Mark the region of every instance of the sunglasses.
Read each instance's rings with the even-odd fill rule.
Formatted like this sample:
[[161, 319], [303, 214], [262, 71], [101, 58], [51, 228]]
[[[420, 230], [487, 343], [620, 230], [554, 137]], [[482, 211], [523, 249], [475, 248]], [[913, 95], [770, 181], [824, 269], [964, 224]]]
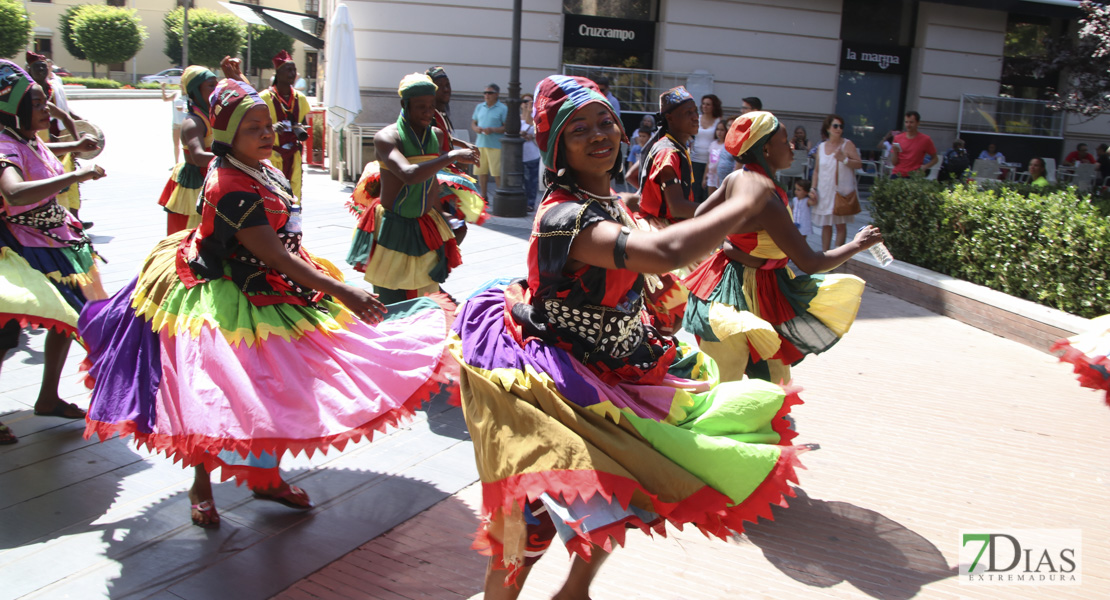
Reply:
[[495, 95], [499, 92], [490, 91], [486, 91], [482, 94], [487, 95]]
[[830, 125], [830, 128], [835, 129], [842, 129], [843, 127], [842, 125], [837, 123], [834, 123]]

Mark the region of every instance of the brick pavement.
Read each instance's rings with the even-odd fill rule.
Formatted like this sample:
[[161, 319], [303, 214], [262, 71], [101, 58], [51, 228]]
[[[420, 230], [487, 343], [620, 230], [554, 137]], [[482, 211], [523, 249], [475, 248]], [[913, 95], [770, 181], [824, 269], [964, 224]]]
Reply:
[[[744, 536], [726, 543], [687, 529], [660, 540], [632, 534], [601, 571], [593, 591], [594, 598], [733, 599], [883, 598], [1093, 598], [1110, 596], [1108, 527], [1105, 518], [1110, 442], [1105, 434], [1110, 413], [1097, 394], [1077, 387], [1067, 368], [1052, 357], [877, 292], [866, 293], [859, 320], [841, 344], [824, 355], [808, 359], [794, 371], [806, 403], [795, 410], [802, 443], [819, 442], [821, 450], [805, 454], [799, 494], [788, 509], [776, 509], [776, 520], [750, 526]], [[349, 598], [466, 598], [480, 590], [484, 559], [468, 548], [477, 524], [480, 488], [475, 484], [275, 596], [282, 600]], [[1061, 587], [977, 587], [957, 583], [958, 529], [1033, 528], [1081, 528], [1084, 558], [1083, 585]], [[523, 598], [550, 598], [563, 579], [570, 563], [558, 548], [536, 565]]]

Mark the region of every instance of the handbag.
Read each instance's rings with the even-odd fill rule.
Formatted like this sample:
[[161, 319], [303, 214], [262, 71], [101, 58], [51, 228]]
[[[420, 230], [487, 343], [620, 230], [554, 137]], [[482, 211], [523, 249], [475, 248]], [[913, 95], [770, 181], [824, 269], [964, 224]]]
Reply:
[[854, 190], [848, 194], [844, 195], [839, 193], [839, 171], [840, 163], [837, 161], [835, 169], [836, 173], [835, 177], [834, 190], [835, 196], [832, 214], [836, 216], [850, 216], [858, 214], [862, 211], [858, 198], [858, 192]]

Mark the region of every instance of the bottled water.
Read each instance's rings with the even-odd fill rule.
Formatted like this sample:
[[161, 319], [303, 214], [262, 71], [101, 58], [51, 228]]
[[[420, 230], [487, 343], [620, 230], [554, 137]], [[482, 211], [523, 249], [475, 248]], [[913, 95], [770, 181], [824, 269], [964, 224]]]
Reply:
[[[874, 259], [879, 263], [880, 267], [885, 268], [889, 266], [894, 260], [892, 255], [883, 242], [869, 247], [869, 250]], [[864, 227], [861, 227], [859, 231], [863, 231]]]

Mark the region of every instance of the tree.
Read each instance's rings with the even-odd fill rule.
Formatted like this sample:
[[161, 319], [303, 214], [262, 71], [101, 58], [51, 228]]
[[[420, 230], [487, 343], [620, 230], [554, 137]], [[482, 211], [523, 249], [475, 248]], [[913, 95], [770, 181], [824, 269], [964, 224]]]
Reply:
[[1085, 16], [1079, 20], [1080, 27], [1075, 36], [1041, 39], [1041, 46], [1044, 50], [1038, 59], [1030, 61], [1026, 74], [1039, 78], [1051, 72], [1062, 73], [1062, 89], [1054, 90], [1050, 98], [1050, 105], [1053, 109], [1075, 113], [1088, 117], [1093, 117], [1110, 110], [1110, 19], [1110, 7], [1085, 0], [1078, 6]]
[[95, 77], [95, 65], [127, 62], [143, 47], [143, 41], [147, 36], [145, 27], [141, 26], [136, 10], [102, 5], [87, 5], [73, 16], [73, 35], [78, 47], [82, 50], [92, 64], [93, 77]]
[[282, 50], [286, 50], [292, 55], [294, 46], [294, 38], [270, 27], [260, 26], [250, 28], [249, 33], [251, 50], [250, 59], [251, 67], [257, 69], [268, 68], [272, 66], [271, 59]]
[[0, 57], [12, 57], [24, 50], [31, 39], [33, 24], [21, 0], [0, 0]]
[[71, 55], [79, 60], [89, 60], [85, 54], [77, 44], [73, 32], [73, 19], [82, 9], [89, 5], [75, 5], [67, 8], [59, 19], [59, 33], [65, 50]]
[[[213, 69], [217, 68], [224, 56], [237, 56], [245, 43], [245, 28], [239, 19], [233, 15], [221, 13], [206, 9], [190, 9], [189, 14], [189, 63], [206, 66]], [[166, 38], [163, 52], [174, 65], [182, 65], [182, 51], [183, 8], [178, 8], [164, 16], [163, 25]]]

